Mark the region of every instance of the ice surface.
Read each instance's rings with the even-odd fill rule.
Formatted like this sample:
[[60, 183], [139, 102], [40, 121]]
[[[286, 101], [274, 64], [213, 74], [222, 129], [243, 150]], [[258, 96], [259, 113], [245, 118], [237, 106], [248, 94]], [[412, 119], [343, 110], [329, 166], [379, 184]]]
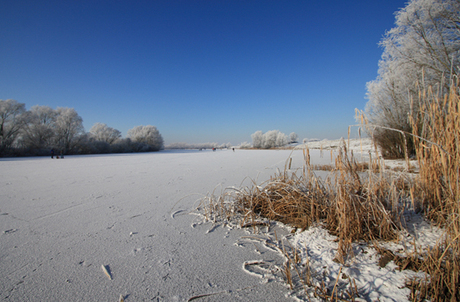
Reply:
[[[7, 301], [116, 301], [121, 296], [127, 301], [186, 301], [194, 296], [201, 301], [290, 301], [298, 299], [276, 275], [276, 263], [283, 263], [282, 255], [267, 245], [240, 239], [247, 235], [247, 231], [196, 223], [197, 216], [189, 215], [207, 193], [233, 186], [238, 187], [264, 182], [277, 172], [285, 169], [288, 159], [292, 157], [292, 171], [303, 166], [303, 151], [299, 150], [178, 151], [171, 150], [153, 153], [80, 156], [68, 156], [64, 159], [36, 158], [0, 158], [0, 299]], [[345, 273], [355, 279], [368, 299], [403, 300], [407, 297], [407, 289], [402, 288], [405, 275], [400, 274], [390, 265], [382, 269], [375, 264], [377, 260], [372, 250], [356, 255], [357, 269], [347, 268]], [[311, 264], [319, 271], [326, 269], [337, 276], [338, 264], [332, 261], [335, 253], [336, 244], [324, 230], [313, 228], [292, 237], [291, 241], [311, 257]], [[329, 154], [320, 157], [321, 150], [310, 150], [313, 164], [327, 164], [331, 162]], [[429, 236], [430, 226], [412, 223], [415, 229], [422, 228], [426, 236], [420, 238], [425, 244], [440, 235]]]

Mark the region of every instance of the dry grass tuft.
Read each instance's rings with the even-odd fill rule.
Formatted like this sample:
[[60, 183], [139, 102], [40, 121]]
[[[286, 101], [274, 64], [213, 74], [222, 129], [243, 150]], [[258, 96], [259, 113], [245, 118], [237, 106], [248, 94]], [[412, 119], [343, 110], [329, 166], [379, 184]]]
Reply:
[[[362, 168], [347, 151], [344, 144], [336, 159], [333, 176], [325, 180], [316, 177], [309, 162], [309, 149], [304, 149], [305, 161], [305, 166], [301, 175], [286, 172], [276, 175], [268, 182], [237, 194], [234, 198], [236, 207], [243, 213], [243, 224], [261, 217], [279, 221], [297, 228], [306, 229], [314, 223], [320, 221], [324, 221], [329, 231], [341, 239], [342, 251], [347, 255], [351, 241], [378, 239], [391, 240], [396, 239], [399, 222], [399, 205], [389, 202], [388, 189], [391, 185], [396, 188], [390, 194], [398, 195], [398, 186], [402, 183], [390, 182], [384, 177], [375, 179], [374, 173], [367, 174], [362, 172]], [[375, 162], [372, 162], [369, 166], [375, 166]]]

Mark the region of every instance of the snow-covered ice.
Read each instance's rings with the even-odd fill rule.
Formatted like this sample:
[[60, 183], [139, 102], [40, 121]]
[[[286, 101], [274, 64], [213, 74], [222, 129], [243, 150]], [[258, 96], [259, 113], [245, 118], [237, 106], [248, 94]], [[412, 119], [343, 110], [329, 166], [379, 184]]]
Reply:
[[[287, 286], [275, 278], [259, 278], [244, 268], [255, 261], [283, 261], [279, 253], [255, 247], [251, 244], [237, 244], [247, 234], [246, 230], [217, 227], [204, 223], [193, 223], [199, 217], [187, 214], [195, 209], [200, 199], [208, 193], [232, 186], [239, 187], [264, 182], [277, 172], [285, 169], [288, 158], [293, 157], [292, 170], [303, 166], [303, 152], [299, 150], [260, 150], [174, 151], [152, 153], [79, 156], [68, 156], [64, 159], [52, 159], [45, 157], [0, 159], [0, 299], [6, 301], [117, 301], [121, 294], [128, 301], [186, 301], [194, 297], [200, 301], [293, 301], [293, 296]], [[363, 263], [361, 286], [371, 289], [389, 287], [388, 292], [395, 291], [404, 284], [391, 284], [381, 273], [375, 274], [379, 269]], [[330, 254], [334, 247], [330, 245], [324, 247], [324, 242], [330, 242], [329, 235], [317, 229], [311, 229], [295, 239], [296, 244], [305, 245], [305, 240]], [[330, 164], [330, 156], [320, 157], [320, 150], [310, 150], [314, 164]], [[319, 255], [311, 261], [322, 261]], [[374, 287], [365, 282], [374, 282]]]
[[[209, 225], [198, 225], [193, 229], [190, 224], [197, 217], [186, 214], [195, 208], [198, 200], [218, 187], [239, 186], [245, 178], [265, 180], [279, 169], [283, 170], [291, 151], [219, 151], [164, 151], [155, 153], [78, 156], [68, 156], [63, 159], [51, 159], [47, 157], [0, 159], [0, 299], [6, 301], [116, 301], [121, 293], [127, 301], [183, 301], [197, 295], [213, 293], [219, 294], [199, 299], [206, 301], [222, 300], [243, 301], [286, 300], [284, 286], [275, 282], [264, 284], [241, 269], [242, 262], [253, 258], [254, 250], [237, 248], [234, 243], [243, 232], [238, 230], [228, 233], [226, 229], [218, 228], [208, 233]], [[296, 151], [294, 156], [301, 166], [302, 151]], [[105, 266], [113, 277], [110, 281], [100, 267]]]

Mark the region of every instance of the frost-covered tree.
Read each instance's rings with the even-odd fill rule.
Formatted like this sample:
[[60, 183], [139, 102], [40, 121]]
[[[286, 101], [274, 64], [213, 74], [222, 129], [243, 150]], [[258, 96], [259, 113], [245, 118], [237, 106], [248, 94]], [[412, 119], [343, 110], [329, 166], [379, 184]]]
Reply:
[[274, 130], [270, 130], [265, 133], [263, 137], [263, 148], [267, 149], [278, 146], [277, 145], [277, 141], [278, 133], [280, 131]]
[[166, 146], [165, 145], [165, 149], [207, 149], [218, 148], [222, 149], [226, 148], [230, 148], [232, 145], [230, 142], [221, 144], [214, 142], [191, 144], [183, 142], [179, 142], [175, 143], [172, 143]]
[[224, 143], [220, 145], [220, 148], [223, 149], [227, 148], [228, 149], [232, 147], [232, 145], [229, 141], [228, 143]]
[[82, 154], [103, 154], [110, 153], [114, 151], [112, 147], [113, 146], [106, 142], [94, 139], [94, 138], [91, 133], [87, 132], [89, 133], [84, 133], [79, 136], [78, 135], [78, 140], [77, 149], [74, 150], [75, 153]]
[[[411, 109], [411, 98], [415, 99], [421, 86], [428, 87], [428, 86], [447, 91], [452, 75], [459, 75], [460, 69], [460, 0], [412, 0], [402, 9], [396, 13], [396, 27], [387, 32], [380, 44], [384, 49], [379, 65], [378, 75], [377, 79], [367, 84], [367, 96], [369, 100], [366, 106], [366, 113], [370, 122], [375, 125], [392, 128], [411, 132], [408, 115]], [[386, 156], [404, 156], [404, 138], [399, 133], [379, 128], [375, 128], [374, 137]], [[417, 112], [417, 105], [415, 101], [412, 108], [413, 112]]]
[[16, 139], [19, 135], [24, 126], [27, 121], [28, 115], [25, 108], [25, 104], [17, 102], [16, 100], [9, 99], [7, 100], [0, 100], [0, 155], [5, 153], [4, 152], [8, 149], [12, 147]]
[[27, 148], [32, 149], [41, 150], [50, 148], [52, 146], [52, 142], [55, 135], [55, 126], [57, 114], [55, 110], [48, 106], [40, 106], [36, 105], [38, 106], [33, 106], [30, 110], [30, 115], [27, 123], [24, 129], [22, 136], [23, 143]]
[[295, 132], [291, 132], [293, 133], [290, 133], [289, 137], [290, 143], [297, 143], [298, 141], [298, 136]]
[[287, 136], [279, 131], [277, 131], [276, 139], [275, 143], [275, 147], [280, 147], [285, 146], [288, 142]]
[[263, 148], [264, 135], [262, 131], [257, 131], [251, 135], [252, 140], [253, 148]]
[[160, 150], [164, 148], [164, 142], [162, 137], [158, 130], [155, 126], [148, 125], [146, 126], [138, 126], [128, 130], [128, 138], [130, 138], [133, 143], [137, 144], [136, 151], [156, 151]]
[[237, 147], [237, 148], [242, 149], [247, 149], [251, 148], [251, 144], [248, 142], [243, 142], [238, 146]]
[[119, 130], [109, 127], [105, 124], [99, 123], [95, 123], [92, 127], [89, 132], [90, 132], [91, 137], [97, 141], [108, 143], [110, 145], [114, 143], [117, 139], [121, 137], [121, 133]]
[[55, 145], [65, 153], [73, 152], [78, 145], [79, 141], [84, 133], [83, 120], [73, 108], [66, 108], [58, 107], [56, 110], [57, 115], [55, 125]]
[[253, 134], [251, 135], [253, 142], [253, 147], [256, 148], [262, 148], [266, 149], [283, 146], [287, 144], [287, 136], [283, 133], [277, 130], [272, 130], [265, 133], [261, 131], [257, 131]]
[[113, 153], [124, 153], [133, 152], [132, 143], [131, 139], [127, 138], [119, 138], [111, 145], [110, 146], [110, 151]]

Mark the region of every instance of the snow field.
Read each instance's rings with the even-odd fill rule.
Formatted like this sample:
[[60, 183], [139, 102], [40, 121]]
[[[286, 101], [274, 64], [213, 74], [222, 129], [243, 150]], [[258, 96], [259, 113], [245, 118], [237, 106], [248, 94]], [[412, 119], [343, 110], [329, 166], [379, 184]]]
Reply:
[[[248, 183], [253, 179], [266, 179], [278, 169], [283, 169], [291, 151], [209, 151], [163, 152], [139, 154], [120, 154], [89, 156], [68, 156], [64, 159], [36, 158], [0, 158], [0, 271], [0, 298], [7, 301], [116, 301], [121, 293], [127, 301], [161, 300], [166, 301], [184, 301], [195, 295], [224, 291], [218, 296], [207, 297], [208, 301], [225, 299], [222, 295], [234, 301], [264, 300], [286, 300], [284, 287], [278, 283], [260, 284], [259, 280], [241, 271], [241, 263], [252, 256], [253, 250], [237, 248], [233, 244], [242, 231], [227, 232], [221, 228], [205, 233], [211, 227], [204, 225], [190, 226], [195, 216], [185, 215], [196, 207], [198, 200], [219, 186], [239, 186], [245, 178]], [[110, 269], [113, 280], [109, 280], [101, 269], [102, 264]], [[294, 156], [300, 167], [302, 154], [296, 151]]]
[[[0, 298], [6, 301], [116, 301], [121, 294], [128, 301], [185, 301], [197, 297], [202, 301], [276, 301], [315, 300], [311, 293], [306, 298], [302, 290], [291, 291], [284, 281], [282, 269], [285, 258], [280, 249], [269, 244], [268, 237], [259, 238], [249, 229], [229, 228], [202, 222], [201, 217], [189, 215], [207, 193], [220, 191], [226, 187], [242, 187], [264, 182], [277, 172], [285, 169], [288, 159], [292, 157], [292, 172], [303, 166], [303, 151], [299, 150], [267, 150], [165, 151], [154, 153], [81, 156], [69, 156], [64, 159], [36, 158], [0, 159], [0, 269], [3, 273], [0, 278]], [[346, 286], [345, 275], [355, 280], [364, 300], [407, 301], [408, 289], [403, 287], [406, 278], [416, 274], [409, 271], [398, 272], [392, 262], [383, 268], [377, 266], [378, 258], [374, 250], [354, 243], [355, 256], [349, 266], [343, 267], [339, 277], [340, 265], [333, 261], [337, 250], [336, 239], [319, 226], [290, 235], [290, 228], [278, 225], [270, 227], [270, 234], [290, 242], [299, 251], [302, 261], [309, 261], [314, 280], [316, 274], [327, 274], [331, 285], [339, 279], [338, 286]], [[409, 250], [414, 237], [422, 244], [432, 244], [443, 233], [414, 216], [411, 231], [403, 242], [388, 246], [394, 250]], [[310, 150], [312, 164], [331, 164], [328, 151]], [[107, 277], [102, 268], [106, 268], [112, 280]]]

